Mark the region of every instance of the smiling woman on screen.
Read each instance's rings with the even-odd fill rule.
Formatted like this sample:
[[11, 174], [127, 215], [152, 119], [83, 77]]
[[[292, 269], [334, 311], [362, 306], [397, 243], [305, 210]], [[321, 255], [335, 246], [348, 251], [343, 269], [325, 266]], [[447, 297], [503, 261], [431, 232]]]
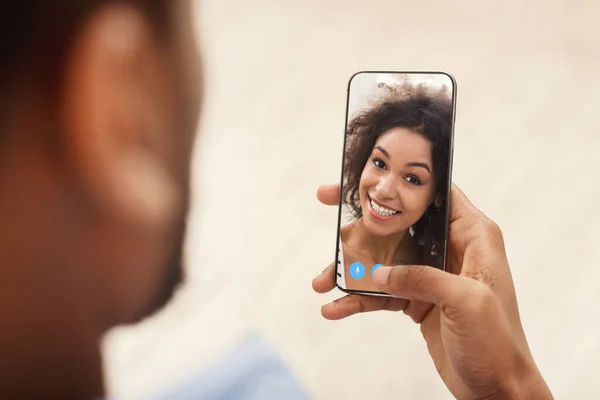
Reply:
[[[441, 268], [443, 261], [445, 201], [448, 185], [448, 164], [452, 119], [452, 102], [450, 93], [446, 89], [406, 83], [396, 87], [384, 85], [388, 90], [386, 96], [371, 107], [355, 115], [348, 123], [346, 139], [346, 153], [344, 167], [343, 203], [354, 218], [353, 222], [341, 228], [341, 233], [346, 289], [377, 291], [371, 279], [372, 271], [381, 265], [423, 264]], [[358, 285], [350, 270], [351, 266], [356, 260], [369, 267]]]

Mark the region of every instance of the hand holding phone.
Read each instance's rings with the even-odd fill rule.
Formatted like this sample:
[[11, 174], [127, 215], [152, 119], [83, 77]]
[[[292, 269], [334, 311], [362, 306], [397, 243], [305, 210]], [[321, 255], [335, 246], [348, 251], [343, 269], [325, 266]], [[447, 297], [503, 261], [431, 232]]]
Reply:
[[385, 265], [429, 265], [443, 270], [446, 266], [446, 252], [454, 122], [455, 82], [449, 74], [432, 72], [361, 72], [354, 75], [349, 82], [335, 262], [337, 287], [344, 292], [384, 296], [390, 296], [378, 290], [373, 278], [375, 271]]
[[[357, 313], [382, 310], [397, 311], [403, 310], [419, 323], [431, 357], [441, 378], [455, 398], [507, 398], [552, 399], [552, 395], [533, 360], [520, 319], [515, 291], [500, 228], [473, 206], [459, 189], [453, 187], [451, 193], [450, 228], [447, 272], [430, 266], [381, 267], [375, 275], [377, 290], [389, 293], [397, 297], [384, 297], [350, 294], [322, 307], [322, 316], [332, 320], [342, 319]], [[327, 293], [336, 287], [335, 268], [332, 263], [313, 283], [313, 289], [319, 293]], [[340, 185], [319, 187], [318, 195], [320, 202], [334, 207], [339, 203]]]

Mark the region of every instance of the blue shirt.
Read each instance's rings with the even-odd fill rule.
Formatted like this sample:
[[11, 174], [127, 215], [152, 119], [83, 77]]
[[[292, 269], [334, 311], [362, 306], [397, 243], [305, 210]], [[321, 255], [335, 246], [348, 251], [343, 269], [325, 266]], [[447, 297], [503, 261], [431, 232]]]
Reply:
[[192, 377], [168, 392], [148, 400], [268, 400], [272, 399], [299, 400], [306, 400], [310, 398], [280, 359], [275, 351], [254, 334], [244, 340], [228, 357], [197, 376]]

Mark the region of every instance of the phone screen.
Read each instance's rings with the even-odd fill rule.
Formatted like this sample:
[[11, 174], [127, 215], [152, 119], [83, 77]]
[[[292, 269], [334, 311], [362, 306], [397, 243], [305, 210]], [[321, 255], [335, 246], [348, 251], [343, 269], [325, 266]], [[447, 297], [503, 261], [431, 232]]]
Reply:
[[375, 270], [381, 266], [422, 265], [445, 269], [448, 230], [456, 88], [454, 79], [449, 74], [438, 72], [360, 72], [351, 77], [348, 89], [348, 96], [336, 255], [336, 279], [338, 288], [346, 292], [383, 295], [377, 288], [372, 277]]

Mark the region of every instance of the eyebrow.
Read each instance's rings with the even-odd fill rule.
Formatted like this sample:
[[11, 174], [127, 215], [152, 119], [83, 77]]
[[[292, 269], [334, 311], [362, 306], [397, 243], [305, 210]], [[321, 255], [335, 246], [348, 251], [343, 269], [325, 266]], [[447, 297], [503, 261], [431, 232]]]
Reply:
[[431, 175], [431, 171], [430, 168], [427, 164], [419, 162], [410, 162], [412, 163], [408, 163], [407, 166], [414, 167], [420, 167], [426, 169]]
[[383, 153], [387, 158], [391, 158], [389, 154], [385, 149], [380, 146], [376, 146], [375, 149], [376, 149]]
[[[431, 175], [431, 170], [428, 164], [420, 162], [411, 162], [406, 164], [407, 166], [412, 167], [420, 167], [426, 169]], [[381, 152], [389, 159], [391, 159], [390, 155], [389, 154], [385, 149], [380, 146], [376, 146], [375, 149], [379, 150]]]

